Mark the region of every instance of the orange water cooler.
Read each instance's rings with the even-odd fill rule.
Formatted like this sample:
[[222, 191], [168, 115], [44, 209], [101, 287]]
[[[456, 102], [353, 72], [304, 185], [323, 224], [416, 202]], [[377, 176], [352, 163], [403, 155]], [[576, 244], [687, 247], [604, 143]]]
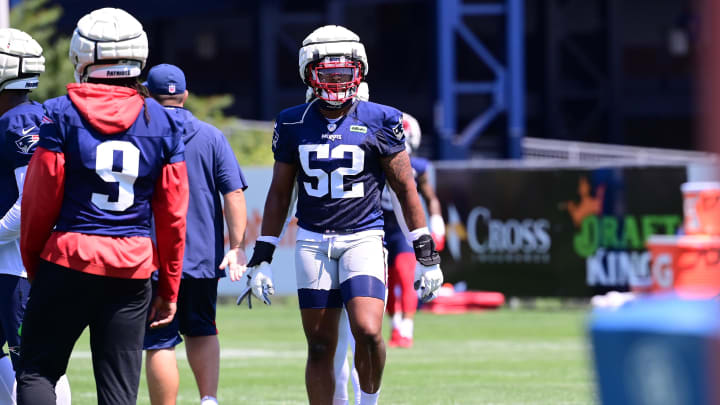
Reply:
[[720, 295], [720, 182], [690, 182], [682, 185], [684, 219], [683, 226], [685, 235], [652, 235], [646, 243], [650, 254], [650, 279], [645, 288], [632, 288], [637, 292], [663, 292], [674, 291], [682, 298], [710, 298]]

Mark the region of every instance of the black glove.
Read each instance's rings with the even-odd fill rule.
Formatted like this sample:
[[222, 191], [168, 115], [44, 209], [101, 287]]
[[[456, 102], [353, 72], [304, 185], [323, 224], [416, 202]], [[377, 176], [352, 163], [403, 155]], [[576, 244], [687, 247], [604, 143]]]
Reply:
[[276, 246], [271, 243], [262, 241], [256, 241], [256, 242], [252, 256], [247, 265], [248, 268], [257, 266], [263, 262], [271, 263], [273, 254]]
[[416, 258], [417, 261], [424, 266], [430, 266], [440, 264], [441, 260], [439, 254], [435, 248], [435, 244], [430, 234], [421, 236], [413, 242], [413, 246]]

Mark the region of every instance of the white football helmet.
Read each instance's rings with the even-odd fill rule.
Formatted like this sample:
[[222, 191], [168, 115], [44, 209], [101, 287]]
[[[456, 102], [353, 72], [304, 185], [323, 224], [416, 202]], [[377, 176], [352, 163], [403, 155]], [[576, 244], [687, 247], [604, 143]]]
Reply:
[[299, 52], [299, 72], [302, 79], [308, 86], [312, 87], [317, 97], [332, 105], [338, 106], [351, 99], [357, 95], [357, 89], [362, 79], [368, 74], [368, 64], [365, 49], [359, 38], [356, 34], [344, 27], [335, 25], [328, 25], [316, 29], [303, 40], [303, 45]]
[[44, 72], [45, 68], [44, 64], [45, 60], [42, 54], [42, 48], [31, 36], [24, 32], [13, 28], [2, 28], [0, 31], [0, 91], [7, 90], [31, 90], [38, 87], [39, 79], [39, 75]]
[[367, 82], [362, 81], [359, 85], [357, 91], [357, 98], [362, 101], [369, 101], [370, 96], [369, 93], [369, 87], [367, 83]]
[[406, 149], [408, 153], [415, 151], [419, 148], [421, 141], [421, 130], [418, 121], [414, 117], [407, 113], [403, 113], [403, 130], [405, 135]]
[[69, 55], [71, 62], [76, 70], [74, 74], [76, 82], [85, 82], [89, 77], [98, 78], [126, 78], [139, 76], [145, 65], [148, 55], [148, 39], [140, 22], [131, 15], [123, 10], [114, 8], [101, 8], [86, 15], [79, 20], [71, 40]]

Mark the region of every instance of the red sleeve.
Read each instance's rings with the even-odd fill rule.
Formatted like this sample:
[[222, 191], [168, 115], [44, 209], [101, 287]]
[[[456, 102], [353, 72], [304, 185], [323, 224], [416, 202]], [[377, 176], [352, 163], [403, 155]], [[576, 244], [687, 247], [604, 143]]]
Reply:
[[62, 204], [64, 191], [65, 173], [64, 167], [65, 161], [63, 153], [53, 152], [39, 146], [34, 153], [28, 166], [21, 205], [21, 239], [20, 237], [22, 259], [29, 279], [33, 278], [42, 251], [58, 218]]
[[155, 223], [159, 268], [159, 274], [158, 295], [171, 302], [176, 302], [180, 283], [185, 244], [186, 230], [186, 216], [188, 208], [189, 190], [186, 163], [183, 161], [175, 163], [164, 165], [162, 173], [155, 186], [152, 205]]

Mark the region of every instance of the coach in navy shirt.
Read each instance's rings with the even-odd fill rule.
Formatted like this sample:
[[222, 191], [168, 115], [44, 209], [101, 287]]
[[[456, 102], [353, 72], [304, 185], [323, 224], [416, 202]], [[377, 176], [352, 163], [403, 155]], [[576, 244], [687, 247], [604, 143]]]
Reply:
[[[172, 324], [168, 328], [147, 330], [144, 347], [147, 351], [146, 370], [151, 404], [176, 403], [179, 381], [174, 347], [182, 342], [181, 334], [185, 336], [187, 357], [198, 385], [202, 405], [216, 404], [219, 374], [219, 345], [215, 323], [218, 278], [225, 276], [225, 267], [229, 270], [231, 279], [238, 280], [245, 270], [246, 260], [243, 240], [247, 219], [243, 190], [247, 188], [241, 169], [227, 140], [220, 130], [198, 119], [183, 107], [188, 95], [184, 73], [176, 65], [162, 64], [150, 69], [146, 85], [153, 98], [163, 105], [173, 118], [183, 129], [190, 194], [187, 222], [186, 246], [183, 264], [183, 272], [178, 302], [178, 312]], [[220, 194], [223, 198], [231, 249], [224, 255], [224, 236], [223, 215]]]

